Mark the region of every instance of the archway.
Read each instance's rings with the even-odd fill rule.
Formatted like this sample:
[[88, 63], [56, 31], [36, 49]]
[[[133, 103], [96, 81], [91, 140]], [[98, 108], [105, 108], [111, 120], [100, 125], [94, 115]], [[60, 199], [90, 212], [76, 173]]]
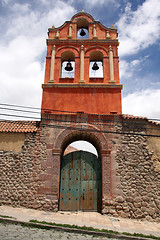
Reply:
[[[75, 56], [73, 52], [69, 51], [66, 51], [62, 53], [61, 58], [61, 78], [74, 78], [75, 68]], [[69, 63], [71, 67], [70, 70], [66, 70], [66, 67], [68, 63]]]
[[[103, 68], [103, 56], [102, 52], [98, 51], [92, 51], [90, 54], [90, 60], [89, 73], [89, 77], [92, 78], [102, 78], [104, 77]], [[96, 64], [97, 67], [95, 71], [93, 65]]]
[[89, 37], [89, 24], [87, 20], [83, 18], [81, 18], [77, 20], [77, 38], [80, 39], [88, 39]]
[[[70, 136], [69, 136], [63, 141], [62, 146], [61, 164], [60, 171], [60, 179], [59, 210], [74, 211], [82, 210], [83, 211], [101, 211], [102, 190], [102, 177], [100, 149], [100, 145], [98, 141], [94, 135], [86, 132], [76, 132]], [[64, 156], [63, 153], [68, 145], [76, 140], [85, 140], [92, 143], [96, 147], [98, 154], [98, 156], [90, 152], [86, 151], [74, 151], [69, 153]]]

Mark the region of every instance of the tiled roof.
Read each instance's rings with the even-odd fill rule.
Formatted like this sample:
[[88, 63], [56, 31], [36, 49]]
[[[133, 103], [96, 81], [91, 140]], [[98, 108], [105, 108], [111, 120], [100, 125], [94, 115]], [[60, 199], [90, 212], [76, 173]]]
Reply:
[[156, 125], [160, 125], [160, 122], [159, 122], [155, 120], [151, 120], [146, 117], [136, 116], [132, 115], [122, 114], [123, 119], [127, 119], [142, 120], [146, 120], [148, 123]]
[[122, 114], [122, 117], [125, 119], [132, 119], [143, 120], [141, 119], [145, 120], [148, 120], [147, 117], [135, 116], [134, 115]]
[[[0, 121], [0, 132], [32, 132], [36, 132], [40, 123], [40, 121], [15, 121], [3, 120], [5, 121]], [[124, 114], [121, 115], [123, 119], [141, 120], [145, 120], [146, 121], [150, 124], [156, 125], [160, 126], [160, 124], [159, 122], [150, 120], [145, 117], [136, 116]]]
[[33, 121], [10, 121], [6, 120], [4, 121], [0, 121], [0, 132], [36, 132], [37, 130], [37, 123], [39, 122]]

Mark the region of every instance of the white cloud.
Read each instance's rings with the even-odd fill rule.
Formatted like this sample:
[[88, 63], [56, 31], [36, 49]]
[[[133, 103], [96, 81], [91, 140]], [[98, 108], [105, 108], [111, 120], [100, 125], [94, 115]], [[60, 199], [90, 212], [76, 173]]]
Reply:
[[82, 0], [76, 0], [78, 1], [73, 0], [69, 0], [70, 3], [77, 2], [83, 3], [85, 13], [86, 11], [87, 13], [87, 9], [93, 8], [93, 7], [105, 5], [109, 5], [110, 7], [114, 5], [116, 8], [119, 7], [119, 3], [118, 0], [95, 0], [89, 1], [91, 0], [84, 0], [86, 1]]
[[[54, 25], [58, 26], [64, 23], [64, 21], [69, 20], [75, 11], [74, 8], [61, 1], [57, 1], [52, 9], [50, 8], [42, 13], [36, 9], [35, 11], [30, 4], [22, 4], [14, 3], [8, 6], [11, 13], [8, 17], [7, 21], [4, 36], [0, 40], [0, 72], [1, 86], [0, 103], [4, 103], [22, 105], [26, 106], [41, 107], [41, 98], [42, 94], [41, 85], [44, 79], [44, 66], [46, 45], [45, 41], [48, 28]], [[5, 21], [5, 15], [3, 20]]]
[[48, 28], [52, 26], [53, 24], [58, 27], [59, 26], [65, 22], [63, 21], [69, 20], [75, 11], [73, 7], [68, 5], [62, 1], [57, 1], [52, 8], [47, 9], [42, 12], [37, 9], [34, 10], [30, 4], [20, 4], [16, 3], [11, 7], [11, 14], [8, 18], [7, 25], [8, 23], [6, 35], [8, 38], [17, 36], [22, 35], [24, 35], [28, 37], [37, 37], [41, 38], [41, 40], [45, 37], [46, 39], [46, 35]]
[[12, 6], [11, 10], [10, 8], [11, 12], [17, 12], [17, 13], [22, 15], [28, 13], [31, 6], [31, 4], [27, 3], [22, 4], [16, 3], [15, 2]]
[[132, 4], [128, 3], [125, 10], [125, 13], [122, 14], [120, 20], [115, 24], [118, 28], [120, 39], [120, 43], [119, 52], [121, 56], [126, 55], [137, 53], [138, 51], [143, 49], [157, 42], [157, 41], [160, 36], [160, 4], [159, 0], [146, 0], [136, 11], [132, 11], [131, 9], [131, 5]]
[[148, 89], [141, 91], [132, 93], [128, 95], [122, 99], [123, 113], [124, 114], [129, 114], [137, 116], [144, 116], [144, 117], [160, 119], [160, 107], [159, 109], [160, 103], [160, 89]]
[[140, 63], [143, 61], [140, 59], [136, 59], [131, 61], [121, 60], [119, 64], [120, 70], [120, 78], [128, 78], [132, 77], [133, 73], [134, 75], [135, 69], [137, 72], [140, 68]]
[[1, 46], [0, 49], [1, 56], [0, 61], [0, 70], [1, 88], [0, 103], [15, 103], [20, 105], [40, 106], [41, 98], [41, 85], [43, 78], [44, 74], [44, 70], [41, 65], [36, 59], [38, 55], [38, 52], [35, 47], [35, 42], [30, 43], [27, 38], [21, 36], [13, 40], [7, 47]]
[[2, 4], [3, 5], [7, 5], [8, 4], [10, 0], [1, 0]]
[[95, 0], [89, 1], [91, 0], [86, 0], [86, 3], [89, 4], [93, 6], [93, 5], [102, 4], [106, 4], [113, 3], [111, 4], [119, 3], [115, 0]]
[[46, 5], [50, 5], [51, 2], [48, 0], [39, 0], [42, 4]]
[[119, 62], [120, 72], [120, 77], [123, 78], [127, 79], [128, 78], [132, 77], [135, 73], [136, 71], [136, 73], [140, 71], [142, 67], [145, 62], [145, 60], [149, 57], [147, 56], [142, 57], [144, 58], [140, 57], [139, 59], [135, 59], [130, 61], [122, 60]]

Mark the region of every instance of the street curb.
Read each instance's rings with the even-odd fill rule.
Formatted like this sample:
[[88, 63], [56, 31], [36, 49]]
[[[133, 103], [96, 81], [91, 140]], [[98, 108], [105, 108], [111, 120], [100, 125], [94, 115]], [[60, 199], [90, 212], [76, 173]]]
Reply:
[[[71, 228], [60, 226], [56, 226], [47, 224], [35, 223], [30, 222], [20, 221], [13, 219], [0, 217], [0, 223], [8, 223], [17, 225], [21, 225], [29, 227], [33, 227], [38, 228], [50, 230], [53, 229], [59, 231], [71, 232], [72, 233], [85, 234], [97, 236], [101, 236], [111, 238], [121, 239], [124, 240], [145, 240], [154, 239], [152, 238], [147, 238], [131, 236], [124, 235], [120, 233], [118, 234], [103, 232], [98, 232], [89, 230], [85, 230], [81, 229]], [[160, 239], [160, 238], [157, 237], [156, 240]]]

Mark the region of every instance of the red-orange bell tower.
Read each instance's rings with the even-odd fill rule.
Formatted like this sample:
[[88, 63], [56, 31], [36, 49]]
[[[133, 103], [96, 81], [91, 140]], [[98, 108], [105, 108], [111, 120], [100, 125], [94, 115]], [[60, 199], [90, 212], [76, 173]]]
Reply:
[[63, 25], [57, 28], [53, 27], [49, 29], [47, 43], [47, 53], [44, 85], [42, 85], [43, 89], [42, 106], [42, 114], [45, 113], [45, 109], [51, 113], [55, 113], [51, 110], [55, 110], [70, 112], [82, 112], [92, 114], [121, 114], [121, 94], [122, 86], [119, 81], [119, 67], [117, 30], [114, 27], [108, 28], [104, 26], [93, 18], [89, 13], [81, 12], [74, 15], [70, 21], [66, 21]]

